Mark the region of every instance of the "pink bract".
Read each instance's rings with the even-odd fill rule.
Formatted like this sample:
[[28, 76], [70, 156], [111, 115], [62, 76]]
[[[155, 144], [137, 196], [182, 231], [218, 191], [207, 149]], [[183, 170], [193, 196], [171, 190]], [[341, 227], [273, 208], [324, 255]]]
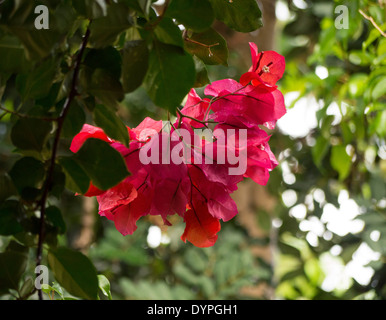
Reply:
[[[208, 85], [204, 91], [206, 97], [201, 98], [193, 88], [189, 93], [185, 105], [177, 114], [177, 121], [166, 128], [163, 122], [146, 117], [136, 128], [128, 129], [130, 141], [128, 146], [109, 138], [102, 129], [86, 124], [73, 139], [70, 150], [76, 154], [88, 138], [100, 139], [107, 142], [122, 155], [131, 175], [114, 187], [105, 191], [100, 190], [91, 183], [89, 189], [83, 196], [96, 196], [99, 204], [99, 214], [113, 221], [118, 231], [124, 235], [132, 234], [137, 228], [137, 222], [141, 217], [149, 215], [159, 215], [166, 225], [171, 225], [167, 217], [176, 214], [182, 217], [186, 225], [185, 230], [181, 237], [184, 242], [188, 241], [198, 247], [209, 247], [216, 243], [221, 226], [220, 221], [228, 221], [238, 214], [237, 206], [231, 196], [243, 179], [248, 178], [261, 185], [267, 184], [270, 173], [278, 164], [268, 144], [270, 137], [261, 127], [274, 128], [277, 120], [286, 113], [283, 96], [275, 84], [283, 76], [285, 65], [284, 57], [273, 51], [259, 52], [255, 44], [251, 43], [252, 67], [238, 81], [231, 79], [218, 80]], [[180, 133], [183, 129], [190, 139], [190, 144], [198, 140], [198, 145], [189, 145], [187, 156], [177, 163], [170, 161], [172, 155], [179, 156], [183, 149], [174, 149], [182, 143], [188, 144]], [[228, 159], [224, 161], [218, 154], [229, 154], [230, 151], [236, 158], [245, 155], [245, 171], [230, 174], [230, 170], [237, 168], [235, 163]], [[196, 133], [197, 128], [209, 130], [211, 137], [203, 138]], [[160, 151], [155, 157], [151, 157], [154, 150]], [[208, 154], [206, 150], [213, 150], [213, 154]], [[224, 131], [227, 135], [222, 137]]]
[[250, 47], [252, 59], [252, 65], [248, 72], [241, 77], [240, 82], [243, 86], [250, 83], [255, 86], [259, 86], [276, 87], [276, 82], [281, 79], [284, 73], [285, 69], [285, 58], [276, 52], [274, 51], [267, 51], [259, 53], [256, 44], [250, 42]]

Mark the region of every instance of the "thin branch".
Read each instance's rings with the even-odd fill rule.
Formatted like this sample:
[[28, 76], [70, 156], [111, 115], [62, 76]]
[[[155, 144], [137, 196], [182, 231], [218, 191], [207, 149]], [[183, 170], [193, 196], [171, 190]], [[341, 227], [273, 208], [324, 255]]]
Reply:
[[216, 46], [220, 45], [220, 43], [216, 43], [209, 45], [199, 42], [187, 37], [184, 37], [184, 39], [185, 41], [193, 43], [207, 48], [209, 53], [209, 57], [212, 57], [213, 55], [213, 51], [212, 53], [211, 48]]
[[37, 119], [45, 121], [53, 122], [58, 120], [58, 118], [51, 118], [35, 116], [28, 115], [19, 113], [20, 112], [13, 111], [6, 108], [0, 105], [0, 110], [1, 110], [5, 112], [1, 115], [0, 116], [0, 120], [7, 114], [11, 114], [17, 116], [21, 118], [24, 118]]
[[228, 96], [230, 95], [234, 95], [238, 92], [246, 88], [248, 86], [246, 85], [238, 89], [231, 93], [226, 94], [222, 96], [220, 96], [214, 97], [210, 100], [209, 105], [204, 116], [204, 121], [206, 120], [209, 115], [209, 113], [211, 109], [213, 103], [219, 100], [224, 99]]
[[206, 125], [210, 123], [214, 124], [217, 124], [218, 122], [210, 120], [199, 120], [195, 118], [184, 114], [178, 109], [177, 108], [177, 113], [179, 114], [181, 118], [186, 118], [194, 121], [203, 125], [207, 128], [209, 129], [210, 128]]
[[367, 15], [360, 9], [359, 8], [359, 13], [367, 20], [371, 22], [374, 27], [380, 32], [383, 37], [386, 37], [386, 33], [380, 28], [374, 20], [373, 17]]
[[[209, 105], [204, 115], [204, 116], [203, 120], [199, 120], [193, 117], [191, 117], [182, 113], [181, 110], [177, 109], [177, 113], [180, 115], [180, 119], [178, 127], [180, 127], [181, 121], [183, 117], [190, 119], [204, 125], [205, 127], [210, 128], [206, 125], [210, 123], [215, 124], [219, 123], [218, 122], [207, 119], [208, 116], [211, 109], [212, 104], [222, 99], [228, 100], [227, 97], [230, 96], [242, 96], [254, 99], [255, 100], [260, 102], [262, 101], [252, 96], [250, 96], [238, 93], [239, 92], [247, 87], [247, 85], [242, 86], [244, 87], [239, 88], [233, 92], [228, 93], [222, 96], [220, 96], [214, 97], [210, 100]], [[193, 107], [199, 104], [205, 100], [200, 100], [199, 102], [192, 106]]]
[[[60, 115], [57, 121], [57, 129], [55, 135], [47, 176], [43, 190], [42, 196], [39, 202], [40, 213], [39, 237], [37, 250], [36, 265], [41, 265], [42, 254], [45, 232], [44, 228], [45, 220], [46, 203], [48, 196], [48, 194], [52, 184], [54, 170], [61, 133], [65, 119], [72, 103], [78, 93], [76, 88], [82, 59], [85, 50], [90, 36], [90, 28], [88, 27], [83, 39], [82, 43], [75, 62], [69, 95], [66, 100]], [[42, 290], [40, 288], [38, 291], [39, 300], [43, 300]]]
[[213, 52], [211, 50], [212, 47], [220, 45], [220, 43], [216, 43], [209, 45], [199, 42], [188, 37], [188, 30], [185, 29], [182, 34], [182, 36], [184, 40], [185, 41], [193, 43], [207, 48], [209, 52], [209, 57], [211, 57], [213, 56]]

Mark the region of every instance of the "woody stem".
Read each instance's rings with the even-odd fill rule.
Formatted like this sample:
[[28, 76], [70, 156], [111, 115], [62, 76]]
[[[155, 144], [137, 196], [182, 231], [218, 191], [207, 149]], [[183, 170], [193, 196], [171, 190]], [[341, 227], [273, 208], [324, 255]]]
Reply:
[[[49, 192], [52, 185], [56, 157], [63, 125], [71, 105], [77, 94], [76, 86], [83, 54], [86, 48], [90, 34], [90, 29], [88, 28], [85, 34], [75, 62], [69, 95], [66, 100], [60, 115], [57, 120], [57, 129], [55, 134], [49, 166], [42, 196], [38, 204], [40, 209], [39, 234], [36, 261], [36, 265], [39, 266], [42, 260], [42, 253], [45, 234], [45, 220], [46, 204]], [[43, 300], [42, 290], [39, 288], [38, 293], [39, 300]]]

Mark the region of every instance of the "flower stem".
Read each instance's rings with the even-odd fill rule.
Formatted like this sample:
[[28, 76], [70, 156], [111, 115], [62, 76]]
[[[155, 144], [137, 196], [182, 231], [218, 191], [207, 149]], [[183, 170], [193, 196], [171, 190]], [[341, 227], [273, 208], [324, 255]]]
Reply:
[[[41, 264], [44, 239], [45, 235], [45, 220], [46, 204], [49, 192], [52, 186], [54, 169], [61, 133], [65, 119], [72, 103], [78, 93], [76, 87], [79, 74], [82, 57], [86, 48], [90, 34], [89, 26], [83, 38], [82, 43], [75, 62], [69, 95], [66, 100], [60, 115], [56, 120], [57, 124], [51, 156], [42, 196], [38, 204], [40, 208], [39, 237], [38, 241], [36, 261], [37, 266]], [[42, 290], [39, 288], [38, 293], [39, 300], [43, 300]]]

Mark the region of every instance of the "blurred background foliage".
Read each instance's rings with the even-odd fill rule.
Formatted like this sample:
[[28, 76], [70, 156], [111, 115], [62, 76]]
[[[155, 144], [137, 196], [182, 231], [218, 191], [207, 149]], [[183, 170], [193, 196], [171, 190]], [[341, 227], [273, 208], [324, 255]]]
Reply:
[[[91, 259], [99, 274], [105, 275], [110, 282], [113, 299], [386, 299], [386, 145], [386, 40], [384, 34], [386, 27], [386, 1], [350, 0], [280, 0], [258, 2], [263, 14], [264, 27], [250, 34], [235, 33], [220, 22], [213, 27], [227, 40], [229, 52], [228, 66], [207, 66], [210, 81], [229, 77], [237, 79], [250, 65], [248, 41], [255, 41], [262, 50], [274, 49], [286, 57], [286, 74], [280, 82], [280, 88], [285, 96], [288, 113], [273, 132], [270, 145], [281, 164], [272, 172], [268, 185], [263, 188], [245, 180], [234, 195], [240, 212], [236, 218], [223, 225], [216, 246], [204, 249], [196, 248], [179, 240], [184, 227], [179, 219], [172, 220], [173, 226], [166, 228], [156, 218], [142, 218], [138, 223], [138, 229], [133, 235], [124, 237], [118, 233], [110, 222], [98, 216], [95, 200], [78, 197], [67, 191], [55, 204], [62, 209], [67, 232], [58, 238], [61, 244], [82, 251]], [[135, 126], [146, 116], [161, 118], [166, 114], [155, 106], [144, 89], [140, 88], [126, 95], [119, 107], [119, 114], [129, 126]], [[9, 156], [12, 147], [5, 138], [6, 126], [2, 121], [0, 128], [0, 157]], [[0, 158], [1, 167], [9, 171], [9, 158]], [[6, 237], [0, 237], [0, 249], [5, 248], [10, 240]], [[334, 12], [338, 5], [344, 5], [348, 10], [346, 17], [343, 11]], [[30, 265], [24, 279], [33, 276], [34, 265]], [[348, 22], [348, 30], [335, 25]]]
[[[384, 299], [386, 291], [385, 247], [386, 189], [386, 156], [385, 152], [386, 120], [386, 70], [385, 33], [386, 3], [382, 1], [294, 1], [288, 5], [291, 20], [281, 25], [280, 47], [287, 59], [287, 72], [282, 85], [283, 92], [288, 99], [289, 115], [280, 125], [283, 136], [274, 135], [279, 149], [283, 181], [273, 189], [279, 189], [283, 206], [276, 212], [281, 224], [278, 234], [280, 252], [277, 273], [279, 283], [275, 294], [284, 298], [297, 298], [320, 299], [327, 298], [356, 299]], [[347, 29], [340, 27], [344, 14], [337, 5], [344, 5], [347, 9], [346, 21]], [[289, 128], [292, 120], [297, 127], [307, 122], [305, 131]]]

